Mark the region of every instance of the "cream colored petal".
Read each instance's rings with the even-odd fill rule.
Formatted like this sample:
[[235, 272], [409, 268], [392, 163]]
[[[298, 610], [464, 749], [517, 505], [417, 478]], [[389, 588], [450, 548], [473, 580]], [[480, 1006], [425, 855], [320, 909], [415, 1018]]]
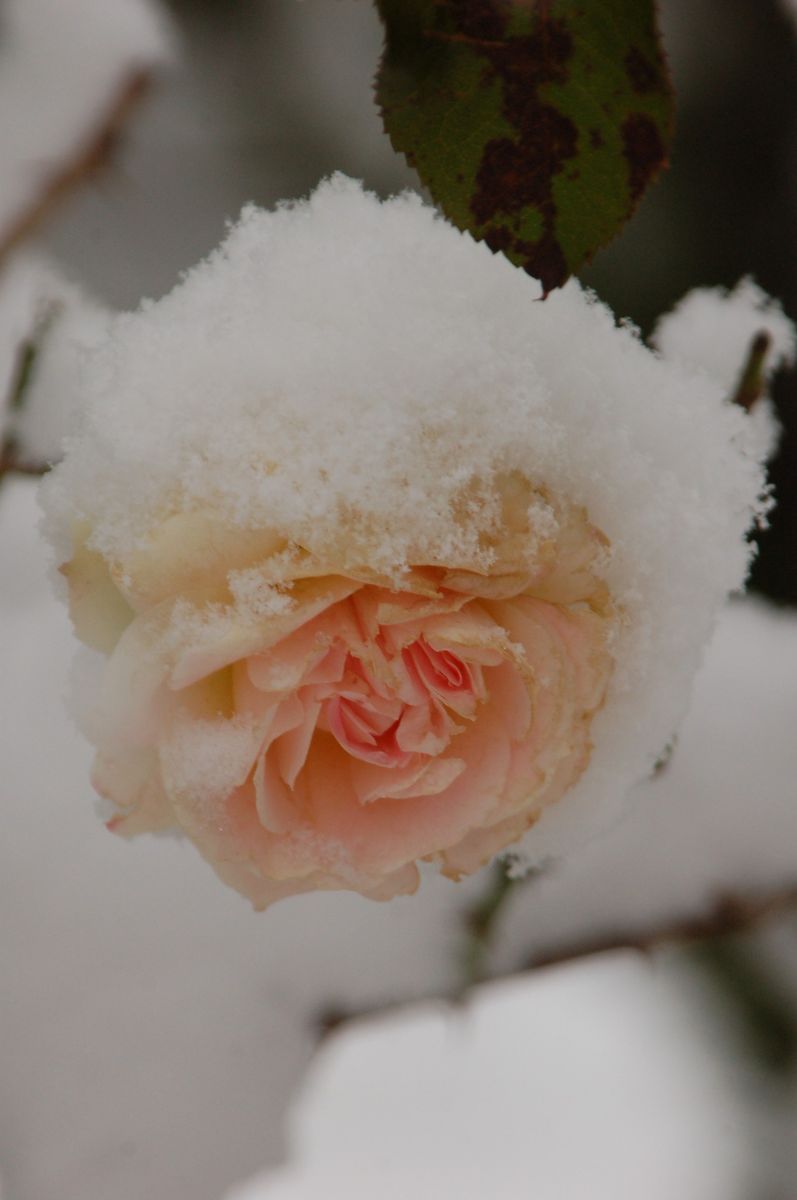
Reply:
[[492, 574], [461, 571], [446, 572], [443, 582], [445, 588], [463, 594], [463, 601], [473, 597], [494, 599], [507, 598], [522, 593], [528, 589], [532, 577], [528, 571], [505, 574]]
[[230, 572], [243, 569], [269, 559], [283, 551], [287, 543], [273, 531], [244, 529], [222, 522], [210, 512], [178, 512], [161, 522], [144, 545], [113, 565], [113, 578], [135, 610], [144, 610], [169, 598], [191, 595], [197, 602], [228, 599], [227, 579]]
[[254, 619], [232, 607], [221, 611], [210, 610], [205, 621], [201, 611], [192, 619], [184, 618], [172, 626], [173, 665], [169, 681], [171, 688], [180, 689], [213, 672], [238, 660], [263, 652], [281, 641], [325, 609], [350, 595], [358, 586], [350, 580], [334, 577], [305, 581], [294, 590], [292, 608], [286, 612]]
[[263, 911], [276, 902], [289, 896], [316, 891], [340, 891], [345, 890], [357, 892], [369, 899], [384, 902], [401, 895], [414, 894], [420, 882], [419, 872], [413, 863], [383, 877], [351, 876], [342, 877], [321, 872], [294, 880], [276, 881], [263, 877], [253, 865], [210, 860], [211, 864], [223, 882], [249, 899], [256, 911]]
[[556, 554], [548, 570], [530, 583], [529, 592], [537, 597], [564, 606], [583, 602], [603, 613], [608, 613], [611, 606], [609, 592], [598, 572], [604, 568], [610, 552], [610, 543], [604, 534], [589, 522], [583, 509], [573, 509], [563, 522], [557, 542]]
[[432, 597], [424, 597], [410, 591], [405, 592], [389, 591], [380, 589], [374, 593], [375, 621], [378, 627], [399, 624], [408, 620], [421, 620], [433, 615], [459, 610], [468, 600], [468, 596], [446, 593]]
[[272, 717], [283, 697], [281, 693], [266, 693], [255, 687], [249, 677], [247, 666], [248, 660], [243, 659], [233, 664], [231, 668], [233, 680], [233, 698], [234, 712], [245, 718], [251, 718], [262, 722], [264, 730], [268, 729]]
[[93, 764], [91, 782], [98, 794], [112, 803], [120, 811], [108, 821], [107, 826], [112, 832], [125, 836], [134, 836], [140, 833], [161, 831], [176, 827], [175, 816], [161, 782], [157, 753], [151, 751], [113, 754], [98, 753]]
[[539, 818], [541, 809], [534, 809], [517, 813], [494, 825], [472, 831], [456, 845], [446, 850], [440, 857], [442, 874], [455, 880], [474, 873], [484, 867], [500, 852], [511, 848]]
[[70, 615], [77, 636], [85, 645], [109, 654], [135, 614], [114, 583], [107, 563], [101, 555], [87, 546], [88, 526], [82, 525], [73, 531], [74, 552], [71, 560], [59, 568], [68, 585]]
[[119, 639], [106, 665], [100, 685], [97, 708], [97, 720], [103, 732], [103, 739], [120, 746], [156, 746], [177, 704], [167, 685], [169, 663], [161, 648], [161, 640], [167, 614], [157, 610], [146, 616], [136, 617]]
[[432, 615], [424, 619], [408, 621], [388, 627], [383, 633], [385, 642], [392, 654], [396, 654], [417, 640], [423, 639], [436, 649], [449, 649], [465, 658], [489, 665], [496, 665], [506, 657], [514, 657], [516, 653], [503, 629], [483, 606], [477, 601], [471, 601], [459, 611]]
[[254, 686], [266, 692], [284, 691], [300, 686], [308, 675], [328, 654], [335, 641], [346, 639], [352, 619], [343, 604], [334, 604], [318, 617], [308, 621], [299, 628], [273, 645], [267, 651], [252, 655], [247, 661], [247, 668], [250, 679]]

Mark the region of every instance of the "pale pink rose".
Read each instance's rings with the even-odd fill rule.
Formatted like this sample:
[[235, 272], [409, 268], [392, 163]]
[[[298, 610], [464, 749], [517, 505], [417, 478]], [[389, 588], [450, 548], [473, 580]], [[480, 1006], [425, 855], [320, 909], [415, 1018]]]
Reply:
[[416, 890], [419, 860], [433, 861], [452, 879], [473, 872], [516, 840], [579, 779], [590, 757], [590, 722], [603, 701], [612, 666], [609, 644], [617, 617], [598, 573], [608, 544], [581, 509], [555, 501], [514, 473], [499, 480], [501, 519], [473, 562], [422, 561], [390, 577], [368, 567], [359, 537], [356, 554], [347, 544], [345, 527], [327, 554], [289, 544], [273, 531], [233, 529], [207, 511], [171, 513], [128, 560], [108, 562], [90, 546], [90, 529], [74, 530], [74, 556], [62, 569], [69, 582], [72, 617], [81, 640], [109, 654], [100, 700], [94, 785], [118, 810], [108, 827], [124, 835], [171, 828], [183, 830], [223, 879], [261, 908], [288, 894], [319, 889], [350, 889], [379, 900]]

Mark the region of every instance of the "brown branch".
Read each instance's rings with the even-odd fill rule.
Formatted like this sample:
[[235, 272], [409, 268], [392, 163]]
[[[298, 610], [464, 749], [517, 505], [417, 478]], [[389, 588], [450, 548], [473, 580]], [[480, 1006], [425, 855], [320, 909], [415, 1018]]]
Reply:
[[[117, 148], [130, 113], [141, 101], [149, 89], [152, 81], [151, 71], [138, 68], [121, 81], [102, 118], [92, 133], [77, 148], [73, 156], [66, 159], [45, 182], [37, 198], [17, 217], [0, 237], [0, 264], [23, 241], [35, 233], [51, 214], [77, 187], [110, 162]], [[39, 322], [36, 331], [20, 345], [18, 365], [13, 373], [7, 407], [11, 411], [20, 407], [32, 373], [40, 339], [46, 332], [54, 313], [52, 306]], [[51, 464], [31, 460], [22, 456], [12, 433], [0, 441], [0, 484], [9, 475], [40, 477], [47, 473]]]
[[7, 441], [0, 449], [0, 483], [8, 475], [18, 475], [30, 477], [40, 477], [46, 474], [50, 468], [50, 464], [25, 460], [18, 457], [13, 441]]
[[635, 950], [645, 954], [671, 944], [685, 945], [744, 932], [775, 916], [783, 914], [797, 905], [797, 885], [791, 885], [773, 892], [751, 895], [728, 894], [719, 898], [708, 912], [700, 916], [684, 919], [647, 931], [626, 930], [570, 943], [547, 952], [532, 955], [521, 969], [531, 970], [558, 965], [605, 953], [622, 950]]
[[44, 184], [39, 194], [30, 205], [13, 220], [10, 226], [0, 237], [0, 265], [16, 246], [36, 232], [68, 195], [110, 161], [118, 146], [121, 135], [131, 112], [140, 102], [149, 89], [152, 77], [148, 70], [138, 69], [130, 74], [122, 81], [97, 127], [77, 149], [75, 154], [58, 167]]
[[[648, 954], [669, 945], [688, 945], [742, 933], [797, 906], [797, 883], [771, 892], [747, 895], [730, 894], [720, 897], [708, 912], [696, 917], [683, 919], [648, 930], [619, 930], [614, 933], [569, 943], [531, 956], [515, 970], [490, 977], [496, 978], [525, 973], [566, 964], [602, 954], [627, 950]], [[455, 1004], [467, 997], [467, 990], [456, 994], [424, 996], [383, 1003], [359, 1010], [329, 1009], [319, 1015], [316, 1025], [320, 1035], [324, 1036], [349, 1020], [410, 1005], [426, 999], [443, 999]]]

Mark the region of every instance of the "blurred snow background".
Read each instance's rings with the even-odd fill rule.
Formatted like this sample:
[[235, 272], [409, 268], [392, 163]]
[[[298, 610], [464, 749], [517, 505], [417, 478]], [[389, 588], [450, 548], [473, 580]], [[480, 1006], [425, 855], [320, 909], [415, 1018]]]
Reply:
[[[4, 836], [0, 842], [0, 1170], [3, 1200], [209, 1200], [287, 1154], [284, 1118], [325, 1022], [337, 1014], [458, 989], [468, 948], [467, 911], [491, 886], [489, 872], [459, 887], [430, 877], [420, 896], [380, 907], [351, 896], [302, 897], [261, 917], [220, 886], [188, 847], [164, 838], [118, 843], [97, 822], [87, 781], [89, 754], [62, 711], [72, 646], [65, 613], [50, 593], [31, 480], [6, 480], [0, 486], [0, 754]], [[6, 0], [0, 7], [0, 95], [17, 96], [0, 107], [0, 170], [8, 183], [0, 210], [0, 247], [23, 184], [31, 198], [90, 142], [132, 70], [155, 68], [152, 88], [128, 117], [110, 169], [92, 175], [49, 210], [36, 235], [0, 264], [0, 379], [7, 397], [19, 370], [19, 343], [57, 309], [37, 380], [39, 406], [13, 415], [13, 433], [50, 455], [73, 401], [66, 364], [102, 325], [102, 309], [160, 293], [214, 244], [242, 203], [302, 194], [334, 167], [360, 177], [384, 194], [413, 180], [382, 134], [369, 89], [381, 37], [367, 0], [173, 0], [166, 34], [161, 7], [143, 0]], [[695, 953], [657, 952], [654, 978], [640, 967], [597, 959], [535, 976], [479, 999], [471, 1024], [429, 1009], [342, 1036], [320, 1062], [305, 1101], [310, 1131], [294, 1137], [296, 1171], [326, 1175], [330, 1143], [351, 1144], [353, 1122], [388, 1165], [406, 1121], [406, 1146], [418, 1146], [423, 1116], [369, 1101], [366, 1085], [412, 1076], [428, 1096], [465, 1104], [464, 1080], [480, 1093], [466, 1120], [484, 1127], [491, 1085], [538, 1115], [541, 1095], [553, 1095], [542, 1143], [545, 1178], [534, 1176], [534, 1142], [506, 1144], [506, 1196], [577, 1196], [569, 1161], [592, 1144], [591, 1114], [622, 1129], [589, 1196], [643, 1194], [616, 1172], [623, 1143], [648, 1147], [650, 1173], [695, 1152], [693, 1180], [675, 1175], [668, 1194], [703, 1200], [793, 1200], [797, 1098], [797, 925], [786, 915], [757, 934], [711, 942]], [[730, 606], [700, 676], [690, 717], [668, 766], [638, 793], [632, 818], [575, 857], [514, 890], [484, 967], [509, 973], [538, 958], [701, 916], [729, 892], [755, 893], [797, 883], [797, 704], [797, 615], [758, 599]], [[645, 327], [695, 284], [732, 284], [746, 272], [797, 312], [793, 217], [797, 209], [797, 43], [776, 1], [668, 0], [663, 13], [682, 106], [673, 170], [620, 241], [599, 259], [590, 276], [606, 299]], [[793, 433], [777, 467], [782, 503], [755, 576], [772, 597], [797, 601]], [[777, 393], [788, 427], [794, 424], [793, 377]], [[419, 1152], [407, 1158], [433, 1182], [440, 1167]], [[275, 1196], [316, 1196], [290, 1175]], [[514, 1057], [500, 1039], [505, 1023], [523, 1052]]]
[[424, 1005], [376, 1020], [356, 1022], [329, 1040], [314, 1062], [292, 1116], [290, 1164], [229, 1195], [229, 1200], [364, 1200], [372, 1196], [434, 1200], [440, 1197], [553, 1200], [599, 1200], [641, 1196], [653, 1200], [745, 1200], [754, 1184], [751, 1140], [743, 1112], [725, 1078], [726, 1069], [671, 981], [633, 959], [617, 956], [586, 967], [582, 964], [480, 988], [460, 1012]]

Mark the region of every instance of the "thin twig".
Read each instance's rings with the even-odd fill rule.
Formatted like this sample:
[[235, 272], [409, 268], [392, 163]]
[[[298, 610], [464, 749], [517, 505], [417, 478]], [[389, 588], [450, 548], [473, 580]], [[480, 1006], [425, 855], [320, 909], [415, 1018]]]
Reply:
[[684, 919], [649, 930], [619, 930], [614, 933], [570, 943], [529, 957], [522, 969], [531, 970], [573, 962], [599, 954], [622, 950], [634, 950], [646, 954], [667, 945], [676, 944], [686, 945], [739, 933], [758, 925], [797, 906], [797, 885], [791, 885], [775, 891], [758, 895], [730, 894], [720, 897], [708, 912], [700, 916]]
[[49, 464], [32, 460], [21, 450], [13, 429], [13, 418], [24, 407], [29, 389], [35, 374], [42, 343], [60, 307], [58, 303], [51, 303], [41, 315], [34, 329], [18, 348], [16, 366], [12, 373], [8, 396], [5, 405], [12, 419], [4, 435], [0, 439], [0, 484], [6, 475], [43, 476], [49, 468]]
[[504, 862], [500, 861], [495, 864], [487, 893], [464, 914], [467, 939], [464, 958], [464, 986], [468, 987], [482, 980], [486, 976], [487, 959], [498, 921], [517, 880], [511, 877]]
[[78, 148], [45, 182], [38, 196], [11, 224], [0, 237], [0, 264], [19, 243], [31, 236], [70, 193], [111, 159], [131, 111], [138, 105], [149, 89], [152, 80], [151, 71], [139, 69], [130, 74], [123, 80], [95, 130]]
[[[770, 892], [753, 895], [729, 894], [720, 898], [708, 912], [696, 917], [683, 919], [647, 930], [628, 930], [580, 941], [576, 941], [532, 955], [514, 971], [502, 973], [515, 975], [567, 964], [602, 954], [627, 950], [648, 954], [668, 945], [692, 945], [745, 932], [767, 920], [786, 913], [797, 906], [797, 883]], [[390, 1010], [405, 1008], [421, 999], [440, 999], [455, 1003], [462, 1002], [463, 994], [458, 992], [382, 1003], [368, 1008], [350, 1010], [335, 1008], [320, 1014], [316, 1024], [321, 1037], [350, 1020]]]
[[40, 477], [46, 474], [50, 468], [51, 464], [26, 460], [19, 457], [12, 441], [8, 441], [0, 449], [0, 483], [7, 475], [18, 475], [30, 477]]

